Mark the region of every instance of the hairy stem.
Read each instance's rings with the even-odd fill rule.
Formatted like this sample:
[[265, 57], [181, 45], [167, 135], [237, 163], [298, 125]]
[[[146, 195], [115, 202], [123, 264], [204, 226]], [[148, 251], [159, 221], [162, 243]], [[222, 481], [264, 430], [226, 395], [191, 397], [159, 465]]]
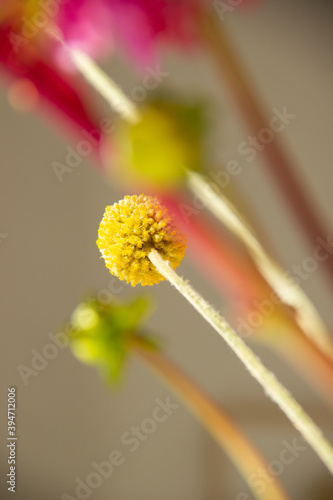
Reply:
[[333, 344], [329, 333], [325, 325], [315, 307], [299, 285], [270, 257], [256, 237], [253, 231], [243, 219], [230, 201], [225, 198], [221, 192], [217, 192], [217, 188], [210, 183], [201, 175], [191, 172], [187, 173], [188, 184], [190, 188], [203, 202], [208, 209], [234, 234], [242, 241], [251, 255], [259, 271], [278, 296], [281, 302], [294, 308], [295, 310], [295, 319], [302, 331], [328, 356], [333, 360]]
[[78, 50], [70, 50], [71, 57], [73, 62], [77, 68], [88, 81], [105, 99], [118, 114], [127, 121], [131, 123], [135, 123], [138, 121], [139, 117], [135, 104], [130, 100], [115, 82], [104, 72], [95, 63], [91, 58], [84, 53]]
[[293, 424], [300, 432], [330, 471], [333, 475], [333, 448], [323, 435], [320, 429], [311, 419], [284, 387], [276, 378], [274, 374], [267, 370], [260, 360], [222, 317], [186, 282], [172, 270], [168, 263], [160, 255], [156, 250], [152, 250], [149, 255], [150, 260], [155, 266], [158, 271], [163, 276], [180, 292], [227, 343], [247, 368], [253, 377], [258, 381], [265, 391], [265, 392], [281, 409]]

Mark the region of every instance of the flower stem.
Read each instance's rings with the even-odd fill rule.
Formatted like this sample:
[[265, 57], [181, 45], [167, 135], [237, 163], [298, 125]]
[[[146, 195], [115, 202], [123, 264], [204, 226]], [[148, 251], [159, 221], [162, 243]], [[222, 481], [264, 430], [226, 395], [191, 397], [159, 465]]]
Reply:
[[[251, 133], [257, 136], [258, 132], [269, 126], [255, 93], [250, 84], [246, 74], [237, 58], [224, 30], [219, 26], [215, 15], [211, 14], [202, 22], [202, 36], [214, 58], [224, 80], [228, 85], [241, 114], [246, 122]], [[313, 248], [318, 245], [318, 238], [326, 240], [327, 234], [312, 205], [294, 173], [293, 168], [278, 140], [276, 134], [271, 143], [266, 145], [262, 153], [266, 157], [267, 165], [278, 183], [283, 194]], [[324, 263], [327, 267], [328, 273], [333, 283], [333, 258], [328, 258]]]
[[130, 100], [120, 88], [91, 58], [81, 51], [68, 49], [70, 52], [72, 60], [76, 67], [89, 82], [106, 100], [110, 104], [111, 108], [127, 121], [131, 123], [135, 123], [138, 121], [139, 117], [135, 104]]
[[303, 436], [327, 467], [329, 471], [333, 474], [333, 448], [325, 438], [319, 428], [310, 418], [301, 407], [276, 378], [274, 374], [267, 370], [260, 360], [231, 327], [204, 299], [194, 289], [172, 270], [168, 263], [164, 260], [156, 250], [152, 250], [149, 255], [150, 260], [155, 266], [159, 273], [163, 275], [192, 305], [207, 321], [227, 343], [247, 368], [252, 375], [261, 385], [264, 389], [266, 394], [277, 404]]
[[[172, 197], [160, 195], [159, 197], [163, 203], [177, 218], [178, 224], [187, 235], [188, 247], [191, 259], [211, 281], [230, 303], [250, 303], [254, 301], [260, 293], [264, 293], [267, 289], [267, 285], [258, 275], [255, 266], [251, 266], [250, 259], [246, 258], [243, 253], [237, 253], [234, 247], [230, 246], [228, 239], [224, 238], [222, 234], [217, 234], [215, 227], [203, 212], [200, 216], [192, 217], [188, 222], [182, 215], [179, 209], [183, 202], [191, 203], [183, 194], [180, 196], [173, 192]], [[202, 259], [203, 253], [207, 258]]]
[[[333, 346], [325, 325], [311, 302], [298, 285], [285, 275], [282, 269], [270, 258], [246, 224], [242, 220], [235, 209], [222, 195], [218, 196], [214, 190], [198, 175], [187, 170], [190, 188], [203, 200], [214, 215], [231, 229], [243, 242], [250, 252], [260, 272], [283, 302], [295, 308], [296, 312], [295, 318], [299, 325], [304, 331], [316, 344], [333, 358]], [[108, 101], [110, 105], [122, 118], [131, 123], [135, 123], [139, 119], [140, 115], [136, 106], [124, 93], [121, 89], [90, 57], [80, 51], [69, 49], [73, 62], [77, 68], [96, 90]]]
[[[255, 496], [259, 500], [287, 500], [287, 496], [282, 487], [269, 470], [268, 465], [262, 456], [237, 427], [226, 413], [213, 401], [181, 370], [165, 356], [156, 351], [145, 349], [136, 344], [132, 351], [159, 376], [162, 380], [185, 404], [192, 413], [204, 426], [211, 435], [224, 450], [242, 475]], [[267, 487], [262, 491], [254, 486], [249, 479], [253, 475], [263, 468], [273, 481], [267, 481]]]
[[333, 360], [333, 344], [329, 333], [325, 325], [315, 307], [307, 296], [294, 280], [269, 256], [256, 237], [253, 231], [243, 219], [230, 201], [225, 198], [221, 192], [217, 192], [217, 188], [210, 183], [201, 175], [188, 171], [187, 173], [188, 185], [195, 195], [200, 198], [208, 209], [234, 234], [242, 241], [251, 255], [259, 271], [267, 282], [272, 288], [283, 303], [292, 307], [295, 309], [295, 319], [302, 331], [328, 356]]

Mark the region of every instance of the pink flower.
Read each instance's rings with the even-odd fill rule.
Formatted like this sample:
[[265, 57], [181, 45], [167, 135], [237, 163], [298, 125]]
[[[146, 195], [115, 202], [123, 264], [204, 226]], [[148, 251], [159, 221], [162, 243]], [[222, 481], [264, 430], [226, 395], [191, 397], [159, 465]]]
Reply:
[[52, 61], [52, 52], [49, 35], [43, 41], [40, 45], [36, 36], [30, 39], [24, 37], [22, 30], [22, 13], [19, 8], [8, 12], [8, 15], [0, 20], [0, 66], [2, 83], [10, 84], [16, 81], [30, 81], [38, 96], [38, 110], [43, 111], [54, 120], [61, 120], [61, 130], [71, 131], [78, 135], [82, 135], [82, 130], [91, 135], [94, 146], [94, 152], [98, 151], [98, 144], [102, 135], [97, 126], [94, 114], [89, 103], [89, 87], [75, 76], [64, 72]]
[[122, 46], [138, 61], [142, 64], [148, 63], [155, 57], [157, 45], [160, 41], [174, 42], [187, 45], [192, 43], [198, 36], [197, 23], [206, 0], [73, 0], [60, 6], [57, 21], [57, 25], [61, 30], [67, 43], [72, 47], [80, 49], [93, 57], [109, 53], [116, 47]]

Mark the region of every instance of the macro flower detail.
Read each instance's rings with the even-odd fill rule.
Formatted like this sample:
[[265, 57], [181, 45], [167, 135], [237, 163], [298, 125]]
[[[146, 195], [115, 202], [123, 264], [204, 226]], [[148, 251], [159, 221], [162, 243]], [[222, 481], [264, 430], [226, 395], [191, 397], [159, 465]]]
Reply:
[[205, 10], [204, 1], [200, 0], [84, 0], [73, 0], [69, 2], [60, 2], [56, 23], [62, 32], [67, 43], [73, 48], [79, 49], [95, 58], [111, 52], [120, 45], [141, 65], [149, 64], [156, 58], [158, 42], [174, 43], [180, 46], [192, 45], [198, 38], [198, 25], [200, 17]]
[[106, 266], [112, 274], [129, 283], [133, 286], [140, 284], [144, 286], [156, 284], [165, 279], [156, 269], [149, 258], [149, 254], [154, 248], [164, 260], [168, 261], [172, 269], [176, 269], [180, 263], [185, 253], [186, 243], [186, 236], [178, 230], [173, 219], [168, 213], [166, 208], [160, 204], [156, 197], [142, 195], [125, 196], [125, 198], [112, 206], [107, 206], [99, 228], [97, 244], [105, 261]]

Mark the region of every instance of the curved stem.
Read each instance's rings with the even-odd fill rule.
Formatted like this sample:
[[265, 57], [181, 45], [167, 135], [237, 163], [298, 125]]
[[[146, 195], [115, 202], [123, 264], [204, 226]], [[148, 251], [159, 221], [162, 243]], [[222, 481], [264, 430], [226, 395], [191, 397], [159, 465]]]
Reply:
[[[241, 473], [258, 500], [287, 500], [287, 496], [282, 487], [269, 470], [268, 465], [264, 459], [237, 427], [226, 413], [203, 392], [192, 380], [165, 356], [156, 351], [149, 351], [134, 345], [133, 352], [154, 371], [171, 390], [181, 399], [196, 418], [204, 425], [207, 430], [227, 454]], [[250, 476], [263, 469], [266, 471], [272, 482], [267, 481], [267, 487], [262, 491], [249, 481]]]
[[[225, 32], [218, 24], [215, 15], [211, 14], [202, 22], [202, 35], [220, 70], [223, 78], [227, 83], [241, 114], [246, 122], [251, 133], [257, 136], [258, 132], [269, 125], [264, 113], [243, 69], [236, 56]], [[275, 134], [271, 143], [266, 145], [262, 153], [266, 158], [268, 167], [278, 183], [282, 192], [313, 248], [317, 246], [319, 237], [326, 242], [327, 234], [312, 205], [309, 201], [297, 178], [289, 161]], [[329, 258], [325, 262], [328, 273], [333, 283], [333, 259]]]
[[227, 343], [247, 368], [252, 375], [260, 384], [264, 388], [265, 392], [277, 404], [303, 436], [327, 467], [329, 471], [333, 474], [333, 448], [323, 435], [319, 427], [315, 424], [301, 407], [276, 378], [274, 374], [267, 370], [260, 360], [230, 326], [192, 287], [173, 271], [169, 265], [159, 254], [156, 250], [152, 250], [149, 255], [151, 261], [159, 272], [178, 290], [207, 321]]

